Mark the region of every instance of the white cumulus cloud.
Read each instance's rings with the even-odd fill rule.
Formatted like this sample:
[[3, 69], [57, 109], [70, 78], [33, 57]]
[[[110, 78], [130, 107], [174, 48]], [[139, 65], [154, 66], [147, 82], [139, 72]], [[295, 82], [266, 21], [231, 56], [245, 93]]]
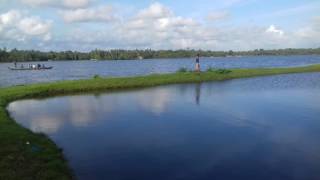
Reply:
[[310, 25], [299, 29], [294, 33], [294, 37], [299, 44], [301, 45], [301, 44], [307, 47], [320, 47], [320, 16], [314, 17]]
[[0, 25], [5, 26], [11, 25], [12, 24], [19, 19], [20, 19], [21, 15], [19, 11], [15, 10], [11, 10], [5, 13], [0, 15]]
[[[24, 1], [42, 6], [49, 5], [55, 7], [65, 7], [61, 9], [50, 10], [59, 12], [63, 20], [69, 24], [62, 24], [57, 34], [53, 34], [52, 29], [53, 22], [15, 10], [10, 11], [0, 14], [0, 42], [6, 46], [15, 47], [40, 48], [31, 44], [47, 41], [44, 48], [56, 50], [91, 50], [96, 48], [105, 49], [112, 49], [116, 48], [127, 49], [142, 49], [146, 48], [159, 49], [184, 49], [188, 48], [195, 49], [222, 50], [247, 50], [258, 49], [297, 48], [320, 47], [320, 17], [314, 17], [313, 20], [295, 28], [290, 28], [282, 29], [278, 24], [267, 26], [263, 26], [258, 24], [244, 23], [231, 23], [235, 17], [226, 24], [221, 25], [220, 22], [231, 16], [229, 11], [214, 11], [201, 18], [194, 16], [184, 16], [178, 15], [169, 7], [157, 2], [152, 3], [148, 7], [141, 9], [132, 9], [127, 11], [115, 5], [109, 6], [104, 3], [94, 6], [87, 6], [90, 0], [49, 0], [22, 0]], [[81, 23], [86, 22], [80, 25], [74, 23]], [[229, 2], [239, 2], [237, 0]], [[24, 46], [22, 42], [26, 42]]]
[[51, 36], [51, 30], [52, 22], [47, 20], [42, 20], [41, 18], [33, 16], [27, 16], [19, 11], [17, 10], [11, 10], [5, 13], [1, 14], [0, 15], [0, 30], [1, 32], [0, 37], [0, 41], [3, 39], [9, 40], [24, 41], [27, 39], [34, 38], [39, 38], [45, 40], [50, 40]]
[[284, 31], [275, 27], [274, 25], [270, 25], [266, 30], [266, 32], [271, 33], [272, 33], [282, 36], [284, 33]]
[[230, 13], [226, 11], [217, 11], [213, 12], [210, 12], [207, 17], [208, 20], [211, 21], [218, 21], [228, 19], [230, 17]]
[[91, 0], [63, 0], [63, 4], [65, 7], [74, 8], [80, 8], [87, 7], [89, 5], [90, 1]]
[[59, 8], [82, 8], [86, 7], [90, 4], [91, 0], [21, 0], [22, 3], [32, 6], [52, 7]]
[[194, 19], [190, 18], [185, 18], [180, 16], [176, 16], [171, 9], [159, 3], [153, 3], [147, 8], [141, 10], [137, 12], [137, 14], [120, 25], [116, 27], [118, 34], [117, 36], [121, 38], [121, 41], [126, 42], [132, 42], [131, 47], [138, 46], [142, 48], [148, 48], [148, 46], [154, 48], [164, 48], [166, 43], [168, 48], [176, 47], [173, 48], [186, 48], [191, 46], [193, 41], [194, 36], [192, 34], [196, 36], [198, 23]]
[[147, 8], [140, 11], [137, 16], [138, 18], [147, 19], [149, 18], [154, 19], [166, 17], [172, 16], [173, 14], [173, 12], [168, 8], [161, 4], [157, 2], [156, 2], [152, 4]]
[[82, 9], [78, 9], [62, 11], [61, 13], [63, 18], [65, 22], [71, 23], [76, 22], [109, 22], [115, 20], [116, 18], [113, 12], [113, 8], [110, 6], [99, 6], [101, 7]]
[[49, 32], [51, 27], [51, 23], [49, 22], [45, 22], [40, 19], [41, 18], [35, 17], [25, 17], [27, 18], [23, 18], [17, 23], [17, 27], [24, 33], [28, 35], [34, 36], [46, 34]]

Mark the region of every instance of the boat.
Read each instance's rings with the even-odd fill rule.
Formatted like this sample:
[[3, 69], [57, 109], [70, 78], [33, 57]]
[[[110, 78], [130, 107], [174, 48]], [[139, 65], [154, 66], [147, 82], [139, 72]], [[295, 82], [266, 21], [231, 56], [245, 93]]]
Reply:
[[8, 69], [13, 70], [49, 70], [53, 68], [52, 66], [48, 67], [44, 67], [34, 68], [30, 67], [29, 69], [29, 67], [25, 68], [21, 67], [8, 67]]

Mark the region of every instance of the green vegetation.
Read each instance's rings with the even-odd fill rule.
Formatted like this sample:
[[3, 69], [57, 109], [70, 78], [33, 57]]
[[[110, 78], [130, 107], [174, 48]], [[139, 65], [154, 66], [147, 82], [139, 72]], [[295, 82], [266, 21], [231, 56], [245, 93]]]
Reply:
[[177, 72], [178, 73], [188, 72], [189, 70], [188, 69], [183, 67], [184, 68], [179, 68]]
[[205, 71], [207, 72], [211, 72], [212, 73], [213, 72], [219, 74], [227, 74], [232, 72], [232, 70], [224, 69], [215, 69], [211, 67], [210, 67]]
[[182, 58], [195, 57], [198, 53], [204, 57], [215, 57], [238, 56], [255, 56], [278, 55], [320, 55], [320, 48], [312, 49], [292, 49], [266, 50], [262, 49], [250, 51], [216, 51], [194, 50], [159, 50], [157, 51], [149, 49], [143, 50], [99, 50], [97, 49], [90, 52], [65, 51], [59, 52], [45, 52], [30, 50], [21, 50], [13, 49], [9, 51], [5, 48], [0, 49], [0, 62], [29, 61], [37, 61], [60, 60], [87, 60], [91, 59], [100, 60], [126, 60], [139, 59], [168, 58]]
[[214, 72], [215, 70], [215, 68], [210, 67], [205, 71], [210, 72]]
[[227, 74], [233, 72], [231, 70], [225, 69], [219, 69], [215, 71], [216, 73], [221, 74]]
[[93, 76], [94, 79], [102, 78], [100, 76], [96, 74], [96, 75]]
[[87, 80], [65, 81], [50, 83], [21, 86], [17, 86], [0, 89], [0, 179], [72, 179], [72, 174], [69, 168], [61, 150], [57, 148], [55, 144], [43, 134], [35, 134], [28, 130], [18, 125], [10, 116], [6, 110], [7, 103], [20, 99], [45, 97], [59, 95], [65, 95], [75, 93], [83, 93], [101, 91], [110, 91], [124, 89], [148, 87], [167, 84], [182, 83], [189, 83], [211, 81], [217, 81], [230, 79], [281, 74], [312, 72], [320, 72], [320, 65], [313, 65], [313, 66], [290, 68], [254, 69], [215, 70], [201, 73], [186, 72], [182, 72], [170, 74], [142, 76], [138, 77], [116, 78], [92, 78]]

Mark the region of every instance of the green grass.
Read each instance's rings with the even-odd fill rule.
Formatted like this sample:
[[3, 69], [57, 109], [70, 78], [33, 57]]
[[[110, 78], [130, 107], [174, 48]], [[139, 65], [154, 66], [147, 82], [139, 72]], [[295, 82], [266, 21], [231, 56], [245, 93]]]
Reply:
[[183, 67], [181, 69], [180, 67], [177, 71], [177, 73], [184, 73], [189, 71], [187, 68]]
[[[73, 179], [72, 173], [68, 166], [67, 162], [63, 157], [63, 152], [48, 138], [44, 135], [40, 134], [36, 134], [18, 125], [10, 116], [6, 110], [6, 106], [11, 102], [20, 99], [46, 97], [50, 96], [99, 91], [110, 91], [124, 89], [147, 87], [162, 85], [166, 84], [187, 83], [211, 81], [218, 81], [230, 79], [281, 74], [313, 72], [320, 72], [320, 65], [311, 65], [313, 66], [290, 68], [254, 69], [242, 69], [220, 70], [212, 69], [206, 72], [200, 73], [195, 73], [186, 71], [169, 74], [142, 76], [138, 77], [116, 78], [101, 78], [97, 76], [91, 79], [86, 80], [66, 81], [51, 83], [47, 83], [23, 86], [17, 86], [0, 89], [0, 179], [42, 179]], [[37, 147], [38, 151], [33, 151], [33, 147]], [[25, 143], [30, 141], [30, 144]]]

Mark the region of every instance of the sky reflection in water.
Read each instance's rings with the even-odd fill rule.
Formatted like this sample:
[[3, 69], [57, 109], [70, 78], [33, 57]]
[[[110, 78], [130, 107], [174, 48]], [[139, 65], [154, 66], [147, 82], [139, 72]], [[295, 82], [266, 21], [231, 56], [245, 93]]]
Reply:
[[320, 107], [319, 103], [320, 73], [310, 73], [308, 74], [286, 75], [198, 84], [173, 85], [144, 89], [140, 90], [101, 94], [61, 97], [39, 100], [27, 100], [11, 103], [8, 108], [14, 118], [24, 126], [36, 132], [43, 132], [49, 135], [64, 151], [79, 179], [236, 179], [320, 179], [320, 144], [318, 140], [320, 136]]

